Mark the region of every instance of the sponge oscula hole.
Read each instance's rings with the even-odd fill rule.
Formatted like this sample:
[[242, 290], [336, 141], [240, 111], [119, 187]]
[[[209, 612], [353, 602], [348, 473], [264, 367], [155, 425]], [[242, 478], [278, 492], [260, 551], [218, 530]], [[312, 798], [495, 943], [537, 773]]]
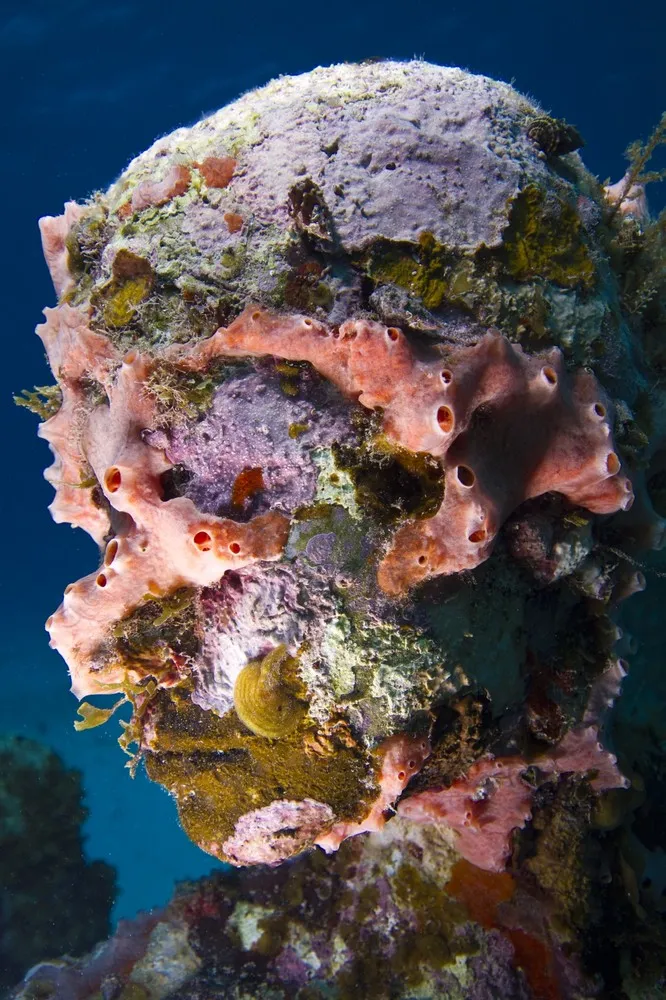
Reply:
[[596, 402], [593, 406], [593, 412], [596, 417], [600, 419], [604, 419], [607, 413], [606, 408], [601, 402]]
[[234, 554], [239, 554], [241, 550], [241, 545], [237, 542], [231, 542], [229, 545], [229, 550]]
[[105, 565], [108, 566], [113, 562], [117, 554], [118, 550], [118, 541], [114, 539], [109, 542], [109, 543], [106, 549], [104, 560]]
[[426, 564], [427, 558], [427, 557], [423, 554], [419, 556], [417, 560], [418, 564], [422, 566]]
[[399, 339], [400, 331], [396, 328], [387, 328], [387, 335], [390, 340], [395, 342]]
[[541, 371], [541, 374], [545, 382], [550, 386], [555, 386], [558, 380], [556, 371], [550, 366], [544, 366]]
[[463, 487], [470, 488], [474, 485], [476, 476], [473, 471], [467, 466], [463, 465], [459, 465], [456, 469], [456, 476], [458, 481]]
[[194, 544], [202, 551], [209, 551], [211, 547], [212, 541], [211, 535], [206, 530], [199, 530], [193, 537]]
[[441, 372], [441, 378], [443, 382], [447, 385], [451, 383], [452, 379], [452, 371], [446, 369]]
[[608, 454], [606, 461], [606, 467], [609, 474], [614, 475], [620, 471], [621, 463], [616, 453], [612, 452]]
[[107, 578], [105, 574], [101, 573], [96, 577], [96, 583], [99, 587], [104, 588], [107, 584]]
[[437, 421], [440, 428], [444, 433], [449, 433], [452, 431], [454, 424], [454, 420], [453, 413], [450, 407], [443, 405], [437, 409]]
[[485, 528], [479, 528], [471, 533], [468, 537], [470, 542], [477, 544], [485, 541], [487, 537], [487, 533]]
[[116, 467], [111, 467], [107, 469], [104, 479], [106, 488], [109, 493], [116, 493], [122, 484], [122, 475], [120, 470]]

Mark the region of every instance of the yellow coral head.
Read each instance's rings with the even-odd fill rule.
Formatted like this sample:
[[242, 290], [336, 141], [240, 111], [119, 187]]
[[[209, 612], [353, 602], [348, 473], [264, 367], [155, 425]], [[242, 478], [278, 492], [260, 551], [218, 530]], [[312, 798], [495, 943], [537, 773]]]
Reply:
[[296, 697], [294, 689], [296, 660], [288, 654], [285, 644], [280, 644], [262, 659], [249, 662], [240, 672], [235, 682], [234, 693], [235, 709], [241, 721], [256, 735], [273, 739], [284, 737], [297, 728], [305, 715], [306, 705]]

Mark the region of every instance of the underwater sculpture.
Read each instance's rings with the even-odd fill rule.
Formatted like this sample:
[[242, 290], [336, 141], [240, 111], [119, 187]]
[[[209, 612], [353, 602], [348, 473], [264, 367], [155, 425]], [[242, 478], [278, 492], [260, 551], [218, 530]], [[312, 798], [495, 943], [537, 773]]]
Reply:
[[[120, 743], [175, 798], [185, 831], [206, 851], [235, 865], [277, 864], [315, 844], [333, 852], [346, 838], [394, 824], [435, 825], [470, 863], [497, 874], [511, 861], [512, 839], [564, 780], [610, 796], [630, 786], [599, 733], [627, 666], [618, 605], [646, 583], [638, 564], [663, 542], [661, 475], [666, 410], [658, 386], [663, 358], [662, 249], [648, 219], [623, 207], [641, 202], [639, 173], [622, 189], [603, 189], [579, 158], [580, 136], [505, 84], [424, 63], [381, 62], [319, 69], [254, 91], [191, 128], [176, 130], [133, 161], [109, 190], [41, 222], [44, 251], [60, 301], [39, 328], [58, 386], [43, 392], [41, 434], [53, 448], [54, 518], [84, 528], [101, 545], [100, 567], [70, 587], [46, 627], [69, 668], [76, 697], [115, 693], [133, 706]], [[80, 727], [105, 721], [111, 711], [82, 703]]]

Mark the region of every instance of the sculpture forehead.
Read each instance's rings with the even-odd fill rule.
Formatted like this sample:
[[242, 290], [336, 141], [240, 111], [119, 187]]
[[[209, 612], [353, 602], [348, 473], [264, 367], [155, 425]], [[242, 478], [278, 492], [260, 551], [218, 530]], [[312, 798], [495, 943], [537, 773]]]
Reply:
[[238, 209], [248, 208], [259, 223], [284, 226], [289, 222], [290, 191], [307, 177], [320, 188], [337, 241], [349, 253], [378, 238], [408, 241], [427, 229], [439, 242], [465, 250], [498, 246], [521, 175], [528, 163], [532, 175], [544, 170], [521, 126], [538, 110], [510, 86], [483, 77], [418, 62], [378, 64], [341, 65], [278, 80], [239, 99], [193, 127], [181, 129], [160, 140], [130, 164], [120, 183], [137, 174], [154, 177], [156, 161], [179, 154], [190, 161], [213, 155], [232, 155], [238, 160], [233, 184]]

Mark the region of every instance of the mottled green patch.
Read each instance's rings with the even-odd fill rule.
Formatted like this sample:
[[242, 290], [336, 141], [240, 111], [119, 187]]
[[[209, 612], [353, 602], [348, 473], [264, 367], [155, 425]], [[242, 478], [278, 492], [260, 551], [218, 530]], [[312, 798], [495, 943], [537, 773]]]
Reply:
[[290, 380], [284, 379], [280, 381], [280, 388], [284, 394], [292, 398], [298, 396], [299, 391], [298, 384]]
[[440, 464], [429, 453], [415, 453], [391, 444], [382, 436], [366, 437], [358, 447], [334, 444], [332, 451], [337, 468], [347, 473], [354, 484], [356, 492], [356, 501], [360, 509], [381, 523], [390, 524], [403, 517], [428, 517], [434, 515], [441, 505], [444, 494], [444, 477]]
[[121, 658], [129, 664], [144, 664], [146, 674], [153, 672], [156, 664], [151, 663], [151, 655], [155, 653], [156, 663], [162, 658], [157, 651], [171, 650], [186, 655], [192, 655], [198, 648], [198, 639], [196, 633], [196, 592], [192, 588], [182, 587], [161, 599], [146, 593], [144, 602], [117, 623], [112, 630], [114, 645], [113, 655]]
[[476, 948], [471, 935], [460, 934], [460, 928], [464, 920], [464, 909], [443, 892], [433, 892], [433, 882], [422, 873], [418, 866], [403, 861], [392, 880], [396, 900], [401, 908], [415, 914], [417, 922], [417, 934], [410, 944], [410, 950], [404, 949], [404, 959], [407, 969], [411, 971], [420, 966], [424, 968], [443, 968], [452, 962], [456, 955], [475, 953]]
[[426, 309], [438, 309], [448, 296], [452, 269], [456, 258], [437, 242], [431, 233], [426, 232], [421, 234], [418, 243], [399, 243], [382, 240], [375, 243], [372, 248], [366, 266], [368, 275], [375, 281], [391, 283], [405, 289], [421, 300]]
[[374, 593], [376, 589], [376, 569], [373, 559], [368, 557], [367, 536], [370, 529], [369, 522], [352, 516], [349, 511], [339, 504], [318, 503], [295, 510], [285, 554], [289, 558], [302, 554], [315, 565], [319, 565], [319, 558], [316, 553], [312, 556], [308, 556], [308, 543], [319, 536], [325, 536], [331, 548], [324, 557], [328, 572], [334, 572], [337, 585], [344, 590], [351, 585], [356, 593]]
[[542, 278], [565, 287], [591, 287], [595, 279], [595, 266], [583, 237], [581, 221], [574, 207], [554, 194], [548, 194], [536, 185], [528, 185], [519, 194], [514, 201], [501, 255], [504, 266], [515, 280], [524, 281]]
[[[209, 409], [215, 391], [224, 379], [225, 367], [223, 361], [212, 364], [204, 373], [182, 368], [163, 360], [158, 360], [151, 369], [144, 382], [145, 389], [157, 404], [157, 425], [173, 424], [186, 420], [194, 420]], [[230, 364], [230, 368], [239, 367]]]
[[328, 310], [332, 304], [333, 294], [328, 284], [322, 278], [324, 271], [323, 265], [317, 261], [309, 260], [295, 268], [281, 279], [281, 287], [285, 306], [300, 312], [312, 313], [319, 309]]
[[68, 269], [74, 278], [79, 280], [99, 264], [102, 252], [111, 235], [112, 228], [109, 218], [108, 210], [102, 201], [102, 195], [98, 193], [88, 202], [80, 219], [73, 224], [65, 239]]
[[317, 504], [340, 506], [350, 514], [356, 520], [362, 516], [356, 498], [356, 489], [352, 478], [347, 471], [338, 468], [332, 450], [328, 448], [321, 448], [312, 449], [311, 455], [319, 473], [316, 487], [315, 500]]
[[[441, 688], [451, 689], [451, 676], [440, 647], [418, 626], [369, 620], [362, 615], [342, 610], [326, 622], [320, 649], [327, 662], [332, 695], [338, 705], [355, 703], [363, 709], [368, 738], [380, 737], [389, 731], [397, 731], [406, 724], [408, 719], [429, 703]], [[309, 667], [303, 666], [304, 679], [315, 685], [316, 677], [309, 678]]]
[[591, 876], [594, 867], [590, 862], [598, 849], [590, 829], [594, 793], [587, 782], [571, 778], [558, 787], [544, 807], [536, 811], [531, 831], [536, 843], [531, 847], [532, 855], [526, 862], [526, 866], [548, 896], [557, 900], [558, 914], [573, 928], [582, 929], [589, 924], [590, 914], [597, 905], [593, 895], [593, 882]]
[[354, 907], [353, 920], [340, 924], [340, 934], [354, 957], [346, 963], [334, 979], [339, 1000], [348, 1000], [359, 995], [386, 998], [404, 994], [405, 988], [413, 988], [419, 996], [432, 974], [447, 969], [453, 974], [446, 991], [447, 1000], [462, 1000], [467, 992], [456, 984], [459, 978], [465, 979], [464, 958], [479, 951], [474, 929], [462, 930], [465, 918], [463, 909], [422, 873], [417, 866], [403, 861], [391, 875], [379, 866], [374, 876], [379, 883], [388, 878], [388, 888], [400, 914], [407, 916], [392, 931], [393, 946], [390, 961], [384, 964], [377, 962], [376, 955], [384, 953], [385, 945], [381, 930], [374, 930], [377, 911], [381, 912], [376, 882], [364, 886], [358, 893], [341, 896], [340, 907]]
[[472, 256], [452, 252], [437, 241], [431, 233], [423, 232], [416, 243], [399, 243], [381, 240], [373, 244], [369, 254], [361, 264], [373, 281], [397, 286], [407, 291], [414, 301], [419, 301], [429, 311], [451, 306], [473, 314], [480, 322], [494, 322], [502, 307], [502, 292], [496, 277], [498, 266], [493, 253], [483, 250]]
[[103, 318], [106, 325], [114, 329], [122, 328], [128, 325], [135, 316], [137, 306], [148, 297], [151, 283], [148, 278], [140, 277], [131, 279], [125, 282], [118, 288], [112, 291], [103, 308]]
[[115, 255], [110, 279], [103, 284], [96, 287], [91, 296], [91, 301], [96, 310], [97, 317], [108, 330], [115, 331], [126, 327], [134, 320], [138, 308], [150, 295], [153, 289], [155, 276], [148, 260], [124, 247], [120, 247]]

